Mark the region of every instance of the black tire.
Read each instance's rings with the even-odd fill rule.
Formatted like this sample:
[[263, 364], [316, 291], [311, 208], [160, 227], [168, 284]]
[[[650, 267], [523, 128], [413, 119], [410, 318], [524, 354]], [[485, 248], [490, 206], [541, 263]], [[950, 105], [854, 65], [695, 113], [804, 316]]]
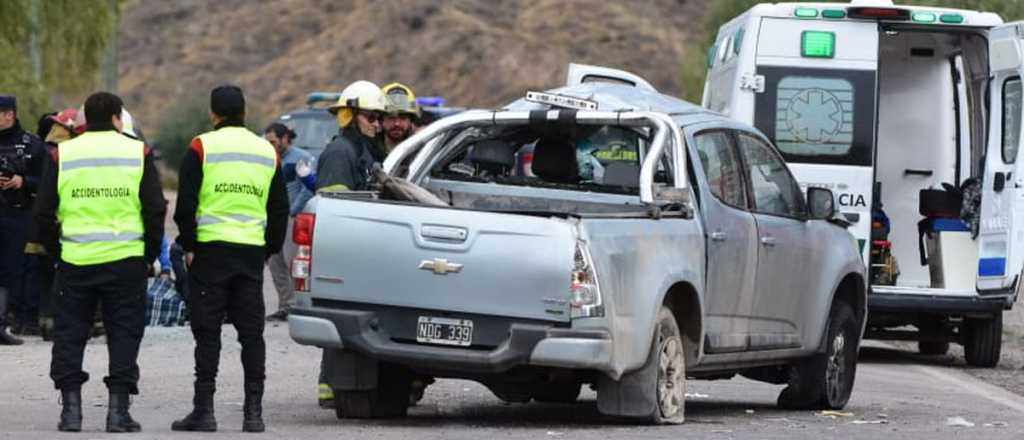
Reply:
[[653, 361], [657, 371], [656, 378], [653, 384], [655, 395], [656, 409], [648, 418], [649, 422], [655, 424], [680, 424], [684, 422], [686, 377], [685, 370], [685, 353], [681, 334], [675, 319], [669, 307], [662, 306], [659, 312], [652, 349], [654, 350], [648, 361]]
[[825, 351], [802, 361], [793, 367], [789, 384], [780, 394], [777, 402], [780, 407], [788, 409], [842, 409], [848, 402], [854, 385], [860, 337], [860, 325], [850, 305], [842, 302], [838, 302], [833, 305], [829, 318]]
[[390, 364], [380, 363], [378, 373], [377, 389], [355, 391], [334, 389], [336, 417], [340, 419], [349, 418], [363, 419], [368, 418], [395, 418], [407, 416], [410, 399], [411, 385], [413, 378], [412, 374], [404, 368]]
[[967, 364], [974, 367], [987, 368], [993, 368], [998, 364], [1001, 354], [1002, 330], [1002, 312], [991, 318], [983, 319], [970, 318], [965, 320], [964, 327], [964, 350]]
[[921, 355], [943, 355], [947, 354], [950, 346], [949, 342], [929, 341], [918, 341], [918, 350]]
[[577, 381], [555, 381], [540, 388], [533, 393], [533, 399], [538, 402], [547, 403], [572, 403], [576, 402], [581, 391], [582, 384]]

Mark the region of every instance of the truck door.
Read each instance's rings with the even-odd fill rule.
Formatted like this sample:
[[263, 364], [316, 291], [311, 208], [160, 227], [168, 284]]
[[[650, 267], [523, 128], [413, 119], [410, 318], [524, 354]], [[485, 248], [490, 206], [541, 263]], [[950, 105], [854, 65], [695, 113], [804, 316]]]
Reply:
[[989, 43], [992, 81], [990, 85], [990, 132], [984, 166], [979, 241], [978, 279], [977, 286], [980, 293], [1012, 292], [1024, 267], [1024, 164], [1020, 155], [1022, 107], [1024, 103], [1022, 80], [1024, 73], [1024, 53], [1022, 49], [1024, 34], [1024, 23], [1018, 22], [995, 28], [991, 31]]
[[707, 188], [701, 207], [707, 238], [706, 310], [705, 314], [709, 353], [721, 353], [743, 351], [749, 347], [749, 318], [753, 309], [757, 260], [757, 228], [753, 217], [749, 211], [740, 159], [732, 135], [721, 130], [699, 132], [689, 144], [695, 146], [705, 181], [701, 184]]
[[752, 201], [752, 210], [757, 230], [757, 261], [754, 308], [750, 320], [750, 350], [764, 350], [800, 347], [801, 323], [809, 311], [805, 310], [811, 303], [804, 298], [813, 292], [809, 282], [817, 275], [813, 272], [822, 244], [809, 242], [808, 224], [803, 199], [799, 185], [789, 172], [783, 161], [769, 144], [749, 134], [739, 133], [737, 138]]

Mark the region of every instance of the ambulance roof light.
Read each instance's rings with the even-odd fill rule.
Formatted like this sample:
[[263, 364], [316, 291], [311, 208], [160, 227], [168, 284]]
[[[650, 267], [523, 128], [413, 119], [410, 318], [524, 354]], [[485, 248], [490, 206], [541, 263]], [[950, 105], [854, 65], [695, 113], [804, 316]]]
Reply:
[[853, 6], [894, 6], [894, 3], [890, 0], [851, 0], [850, 5]]
[[909, 10], [899, 8], [877, 7], [853, 7], [846, 9], [850, 18], [859, 19], [874, 19], [901, 20], [905, 21], [910, 20], [911, 14]]

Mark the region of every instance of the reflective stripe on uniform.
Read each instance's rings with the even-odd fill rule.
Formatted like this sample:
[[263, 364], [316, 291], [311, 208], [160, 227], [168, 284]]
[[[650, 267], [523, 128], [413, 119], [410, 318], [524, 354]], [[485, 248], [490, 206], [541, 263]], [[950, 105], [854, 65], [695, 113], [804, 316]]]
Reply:
[[206, 154], [205, 161], [209, 163], [228, 162], [243, 162], [270, 167], [272, 168], [276, 167], [276, 163], [275, 159], [254, 154], [231, 152], [226, 153], [214, 153]]
[[223, 223], [227, 221], [223, 218], [227, 218], [239, 222], [247, 223], [249, 222], [258, 221], [260, 225], [265, 226], [266, 222], [264, 219], [254, 217], [240, 214], [227, 214], [226, 216], [220, 217], [208, 215], [202, 215], [197, 218], [197, 225], [209, 225]]
[[121, 233], [95, 232], [97, 233], [90, 233], [67, 235], [62, 235], [62, 240], [67, 242], [78, 243], [109, 242], [128, 241], [143, 240], [143, 234], [131, 232]]
[[68, 171], [81, 168], [114, 167], [142, 167], [142, 160], [130, 158], [86, 158], [67, 161], [62, 163], [62, 171]]

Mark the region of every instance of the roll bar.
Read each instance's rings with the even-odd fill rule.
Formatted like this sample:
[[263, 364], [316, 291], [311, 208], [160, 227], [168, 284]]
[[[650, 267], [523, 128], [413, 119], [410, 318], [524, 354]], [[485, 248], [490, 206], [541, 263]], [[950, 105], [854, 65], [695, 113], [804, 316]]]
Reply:
[[[612, 125], [632, 127], [648, 127], [654, 129], [654, 136], [641, 168], [639, 189], [641, 202], [647, 204], [655, 203], [653, 180], [660, 159], [668, 146], [675, 146], [672, 156], [675, 187], [685, 188], [688, 182], [686, 177], [685, 150], [681, 131], [669, 115], [664, 113], [644, 111], [574, 111], [576, 124], [593, 125]], [[559, 121], [561, 113], [569, 110], [552, 109], [531, 111], [490, 111], [472, 110], [444, 118], [429, 125], [400, 144], [388, 155], [383, 164], [383, 171], [392, 175], [401, 163], [412, 154], [430, 154], [439, 147], [440, 138], [448, 132], [471, 127], [524, 125], [531, 123], [531, 115], [541, 114], [546, 121]], [[424, 156], [416, 159], [408, 171], [410, 176], [415, 175], [428, 159]]]

